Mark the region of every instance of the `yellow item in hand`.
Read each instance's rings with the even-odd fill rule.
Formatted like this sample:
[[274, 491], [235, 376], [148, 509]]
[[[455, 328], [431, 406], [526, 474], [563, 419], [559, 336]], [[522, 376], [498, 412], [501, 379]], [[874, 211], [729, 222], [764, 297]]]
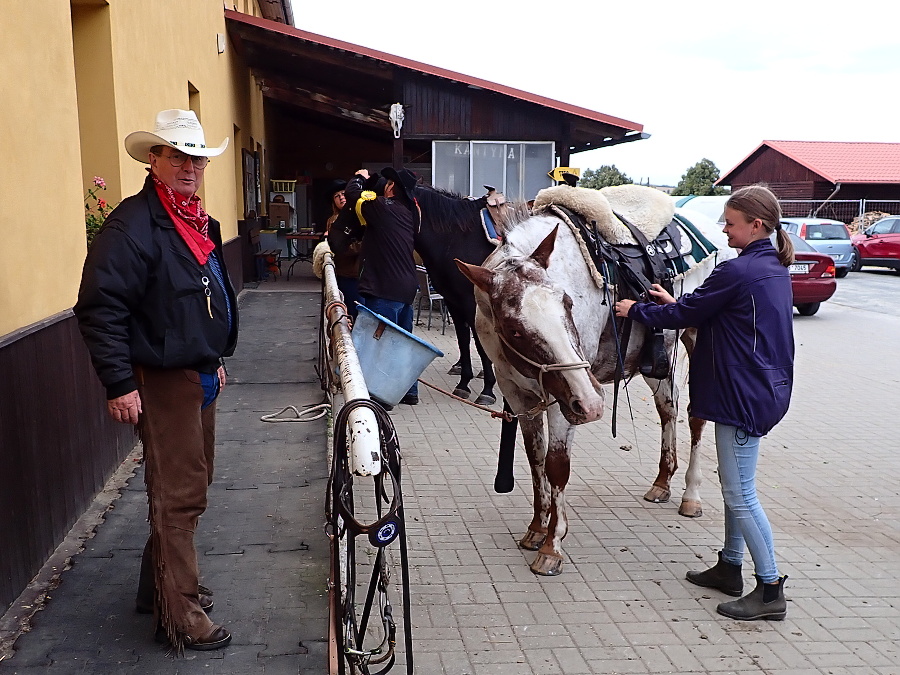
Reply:
[[363, 191], [355, 206], [355, 210], [361, 225], [365, 226], [367, 223], [362, 213], [362, 206], [365, 201], [371, 201], [377, 198], [376, 192], [371, 191]]

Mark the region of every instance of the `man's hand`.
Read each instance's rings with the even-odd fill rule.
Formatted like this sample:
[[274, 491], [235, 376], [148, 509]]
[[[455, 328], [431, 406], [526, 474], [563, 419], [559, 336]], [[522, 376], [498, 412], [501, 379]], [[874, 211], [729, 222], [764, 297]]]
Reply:
[[367, 180], [369, 178], [369, 174], [368, 170], [364, 169], [361, 169], [357, 171], [355, 175], [357, 175], [361, 176], [365, 179]]
[[122, 396], [107, 401], [108, 409], [111, 416], [115, 421], [134, 425], [138, 423], [139, 416], [142, 412], [142, 404], [139, 394], [136, 390]]
[[226, 374], [224, 366], [220, 366], [217, 372], [218, 377], [220, 386], [220, 391], [225, 388], [226, 382]]

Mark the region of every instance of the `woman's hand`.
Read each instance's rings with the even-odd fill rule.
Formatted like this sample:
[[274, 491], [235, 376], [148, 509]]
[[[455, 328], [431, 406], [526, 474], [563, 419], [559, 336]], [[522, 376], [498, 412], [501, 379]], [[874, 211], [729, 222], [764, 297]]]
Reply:
[[630, 309], [635, 303], [635, 300], [625, 299], [616, 302], [614, 308], [616, 317], [626, 318]]
[[676, 303], [676, 299], [670, 294], [659, 284], [653, 284], [648, 291], [648, 292], [655, 300], [657, 304], [672, 304]]

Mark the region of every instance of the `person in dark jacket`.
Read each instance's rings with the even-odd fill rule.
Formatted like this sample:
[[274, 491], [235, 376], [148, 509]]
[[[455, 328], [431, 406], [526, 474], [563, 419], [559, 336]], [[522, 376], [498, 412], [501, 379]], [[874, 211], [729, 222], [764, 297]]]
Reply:
[[206, 616], [212, 605], [211, 591], [201, 585], [193, 534], [207, 503], [207, 489], [213, 478], [216, 397], [226, 382], [222, 358], [234, 353], [238, 331], [237, 299], [225, 266], [219, 223], [206, 214], [196, 194], [210, 158], [225, 151], [228, 138], [218, 147], [206, 147], [203, 130], [192, 111], [168, 110], [158, 113], [154, 132], [134, 132], [125, 139], [125, 148], [134, 159], [151, 165], [141, 192], [124, 200], [109, 216], [89, 249], [74, 311], [98, 376], [107, 391], [109, 413], [115, 421], [137, 425], [143, 444], [149, 507], [150, 534], [144, 552], [135, 610], [155, 615], [158, 641], [169, 641], [178, 655], [183, 649], [210, 650], [225, 647], [232, 640], [229, 632]]
[[[414, 239], [422, 220], [415, 197], [416, 175], [407, 169], [386, 168], [380, 173], [386, 180], [383, 198], [364, 189], [369, 177], [368, 170], [362, 169], [346, 184], [345, 195], [348, 202], [356, 207], [366, 231], [362, 241], [359, 291], [364, 306], [388, 319], [411, 333], [413, 326], [413, 304], [418, 288], [418, 282], [413, 254]], [[401, 399], [400, 404], [415, 405], [419, 403], [417, 383], [413, 383], [406, 395]]]
[[[334, 266], [337, 285], [342, 294], [351, 319], [355, 320], [357, 315], [356, 302], [363, 302], [358, 292], [359, 280], [359, 258], [362, 244], [360, 240], [350, 236], [350, 231], [332, 232], [332, 227], [341, 228], [339, 218], [344, 210], [343, 217], [358, 224], [357, 215], [353, 212], [352, 205], [348, 208], [345, 193], [347, 181], [337, 180], [332, 182], [329, 191], [332, 212], [326, 222], [326, 237], [333, 252]], [[341, 246], [337, 245], [339, 237]]]
[[[717, 612], [738, 620], [785, 619], [786, 609], [783, 587], [787, 577], [778, 575], [771, 527], [757, 497], [755, 483], [760, 437], [768, 433], [787, 413], [792, 389], [794, 356], [792, 291], [788, 268], [795, 254], [789, 238], [780, 226], [781, 211], [776, 196], [764, 186], [754, 185], [737, 190], [726, 203], [724, 231], [730, 246], [741, 250], [739, 256], [720, 264], [697, 290], [676, 300], [657, 284], [649, 291], [658, 304], [623, 300], [616, 303], [616, 314], [658, 328], [697, 328], [697, 343], [691, 356], [689, 378], [691, 416], [714, 422], [720, 481], [725, 505], [725, 541], [717, 564], [707, 571], [686, 573], [689, 582], [740, 597], [743, 589], [742, 560], [746, 543], [755, 566], [756, 588], [740, 600], [718, 604]], [[777, 231], [777, 251], [769, 238]]]

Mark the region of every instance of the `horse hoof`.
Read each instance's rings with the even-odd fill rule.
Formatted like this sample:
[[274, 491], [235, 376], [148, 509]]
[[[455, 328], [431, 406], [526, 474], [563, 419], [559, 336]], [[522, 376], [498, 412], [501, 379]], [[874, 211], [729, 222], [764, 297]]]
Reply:
[[655, 485], [653, 485], [649, 491], [643, 496], [644, 500], [654, 503], [667, 503], [670, 499], [671, 494], [669, 489]]
[[461, 375], [462, 370], [460, 365], [456, 364], [457, 365], [453, 365], [448, 371], [448, 374], [455, 376], [457, 376]]
[[471, 392], [463, 389], [458, 388], [453, 390], [453, 395], [455, 396], [467, 400], [471, 394]]
[[534, 574], [544, 576], [558, 576], [562, 571], [563, 559], [558, 556], [541, 553], [539, 553], [534, 562], [531, 564], [530, 569]]
[[679, 511], [679, 515], [691, 518], [698, 518], [703, 515], [702, 504], [700, 500], [683, 499]]
[[519, 546], [524, 549], [534, 551], [538, 550], [543, 543], [546, 537], [546, 533], [536, 532], [530, 529], [529, 529], [524, 537], [519, 541]]
[[482, 394], [481, 393], [475, 401], [476, 404], [483, 405], [492, 405], [496, 403], [496, 397]]

